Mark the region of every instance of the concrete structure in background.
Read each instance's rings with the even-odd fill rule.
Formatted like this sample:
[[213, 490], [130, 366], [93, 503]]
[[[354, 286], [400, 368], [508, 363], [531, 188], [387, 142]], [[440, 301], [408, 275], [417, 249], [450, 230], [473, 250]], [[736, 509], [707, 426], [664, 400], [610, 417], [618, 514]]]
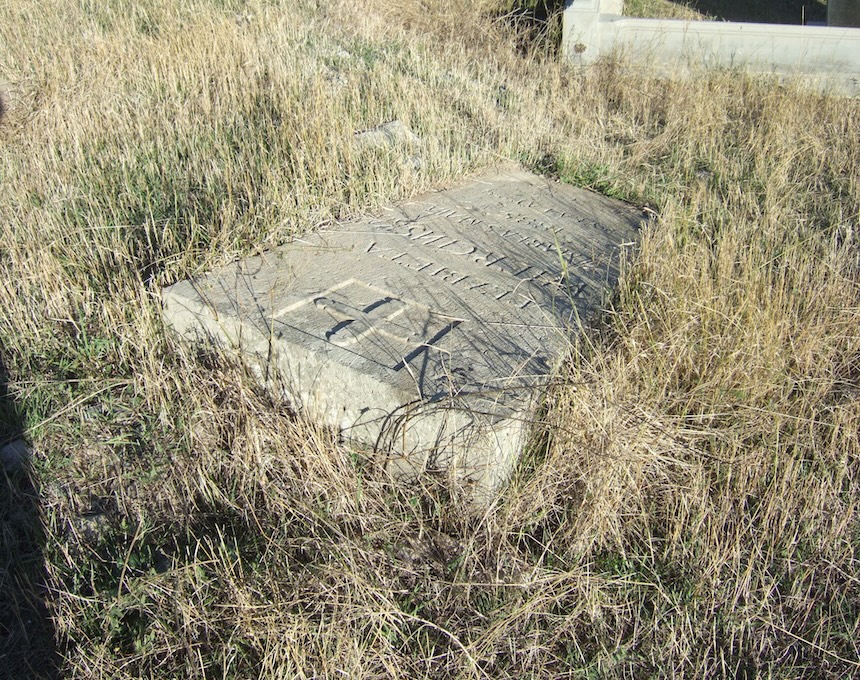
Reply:
[[643, 213], [627, 204], [514, 169], [496, 171], [459, 188], [433, 193], [388, 209], [375, 217], [347, 222], [193, 280], [177, 283], [162, 293], [167, 322], [184, 334], [238, 350], [270, 385], [281, 385], [297, 409], [383, 455], [391, 472], [407, 474], [452, 468], [485, 499], [507, 479], [521, 451], [543, 386], [556, 368], [574, 332], [590, 317], [617, 279], [621, 250], [634, 245]]
[[850, 27], [860, 28], [860, 0], [828, 0], [827, 5], [827, 26]]
[[857, 25], [860, 3], [856, 0], [832, 0], [828, 12], [830, 26], [801, 26], [732, 22], [644, 19], [622, 16], [623, 0], [570, 0], [563, 17], [563, 51], [567, 57], [581, 64], [594, 63], [600, 56], [617, 55], [639, 66], [648, 66], [665, 75], [681, 74], [706, 68], [740, 68], [756, 73], [770, 73], [787, 77], [796, 77], [802, 82], [820, 89], [851, 96], [860, 95], [860, 28], [846, 28], [845, 25]]

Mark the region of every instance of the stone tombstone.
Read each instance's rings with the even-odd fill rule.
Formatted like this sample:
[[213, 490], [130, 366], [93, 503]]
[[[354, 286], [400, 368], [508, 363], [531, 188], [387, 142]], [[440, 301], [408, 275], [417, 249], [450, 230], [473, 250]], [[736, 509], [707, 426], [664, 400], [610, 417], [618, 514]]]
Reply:
[[179, 282], [162, 292], [166, 320], [181, 333], [238, 349], [263, 377], [277, 375], [297, 409], [377, 452], [396, 475], [451, 469], [480, 497], [489, 497], [508, 477], [525, 442], [541, 388], [555, 371], [571, 338], [592, 315], [618, 276], [619, 260], [625, 248], [634, 245], [643, 213], [627, 204], [513, 168], [491, 172], [457, 188], [433, 193], [389, 208], [372, 217], [351, 220], [193, 280]]

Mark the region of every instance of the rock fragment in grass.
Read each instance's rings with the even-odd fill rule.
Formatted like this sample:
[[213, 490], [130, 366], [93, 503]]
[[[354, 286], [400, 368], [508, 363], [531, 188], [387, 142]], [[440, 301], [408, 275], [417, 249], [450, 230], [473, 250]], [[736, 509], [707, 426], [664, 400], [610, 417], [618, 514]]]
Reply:
[[[413, 149], [417, 147], [421, 140], [411, 129], [399, 120], [394, 120], [373, 128], [355, 133], [355, 141], [359, 149], [365, 150], [378, 149], [396, 149], [400, 148]], [[414, 154], [408, 158], [414, 171], [420, 170], [423, 164], [422, 156]]]
[[394, 147], [399, 144], [414, 145], [421, 141], [401, 120], [393, 120], [373, 128], [355, 133], [355, 139], [361, 147], [372, 148]]
[[165, 319], [181, 333], [236, 349], [269, 383], [282, 385], [296, 408], [383, 455], [391, 472], [407, 474], [451, 469], [470, 486], [477, 499], [488, 499], [508, 477], [525, 442], [542, 389], [557, 368], [571, 338], [594, 313], [617, 280], [621, 251], [635, 244], [643, 212], [624, 203], [512, 168], [491, 172], [467, 184], [404, 202], [371, 217], [349, 221], [193, 280], [179, 282], [163, 292]]
[[24, 468], [29, 464], [31, 456], [31, 451], [29, 445], [22, 439], [17, 439], [1, 447], [0, 450], [0, 465], [5, 471], [10, 473], [15, 472]]

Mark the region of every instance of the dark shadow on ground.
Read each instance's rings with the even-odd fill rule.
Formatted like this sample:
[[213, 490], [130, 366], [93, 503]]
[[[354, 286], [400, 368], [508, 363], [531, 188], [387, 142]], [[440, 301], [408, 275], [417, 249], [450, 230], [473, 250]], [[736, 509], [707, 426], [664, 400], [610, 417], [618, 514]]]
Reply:
[[43, 554], [44, 534], [39, 508], [38, 487], [34, 479], [29, 459], [16, 464], [16, 452], [3, 447], [20, 440], [23, 428], [20, 405], [9, 395], [8, 385], [9, 379], [0, 346], [0, 449], [3, 453], [0, 463], [0, 679], [52, 679], [57, 677], [59, 660], [55, 643], [54, 626], [45, 602], [46, 571]]
[[821, 22], [826, 20], [826, 6], [816, 0], [672, 0], [675, 4], [686, 5], [695, 10], [715, 19], [728, 21], [787, 24], [801, 24], [805, 22]]

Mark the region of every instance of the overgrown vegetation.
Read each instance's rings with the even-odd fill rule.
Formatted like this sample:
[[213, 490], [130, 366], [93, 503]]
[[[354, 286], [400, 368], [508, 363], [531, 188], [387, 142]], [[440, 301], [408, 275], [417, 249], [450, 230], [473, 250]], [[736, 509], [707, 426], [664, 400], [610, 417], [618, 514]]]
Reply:
[[[33, 446], [32, 468], [3, 477], [0, 583], [0, 667], [11, 677], [646, 677], [850, 677], [860, 670], [860, 521], [860, 335], [860, 104], [726, 71], [675, 82], [650, 78], [609, 60], [582, 71], [514, 37], [493, 0], [155, 0], [139, 1], [24, 0], [0, 5], [0, 77], [12, 83], [0, 132], [0, 332], [2, 444], [23, 435]], [[648, 207], [656, 216], [599, 332], [573, 340], [561, 385], [551, 391], [535, 436], [544, 441], [489, 510], [475, 513], [454, 480], [429, 476], [419, 485], [399, 482], [258, 387], [249, 373], [224, 356], [182, 345], [161, 325], [160, 287], [329, 222], [454, 181], [507, 158]], [[397, 153], [355, 147], [353, 132], [399, 118], [420, 136], [421, 167]]]

